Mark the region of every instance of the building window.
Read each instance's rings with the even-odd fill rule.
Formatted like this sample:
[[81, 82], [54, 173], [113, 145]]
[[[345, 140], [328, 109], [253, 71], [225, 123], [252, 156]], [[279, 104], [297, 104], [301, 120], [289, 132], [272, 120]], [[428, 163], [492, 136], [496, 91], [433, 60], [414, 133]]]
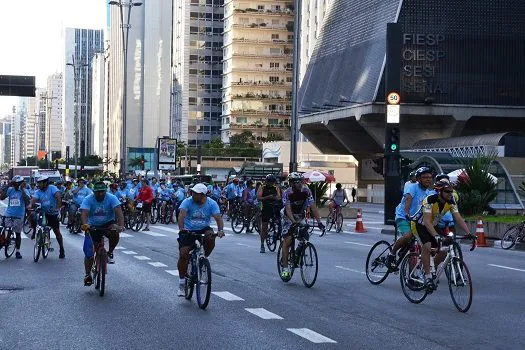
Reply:
[[273, 34], [271, 35], [272, 39], [273, 40], [278, 40], [279, 38], [279, 34]]
[[279, 120], [277, 119], [269, 118], [268, 121], [268, 125], [277, 125], [279, 124]]
[[279, 77], [277, 76], [270, 76], [269, 79], [269, 81], [273, 83], [278, 82], [279, 82]]
[[264, 11], [265, 7], [264, 5], [258, 5], [258, 10], [260, 11]]
[[270, 62], [270, 68], [279, 68], [279, 62]]
[[236, 120], [238, 124], [247, 124], [247, 117], [237, 117]]

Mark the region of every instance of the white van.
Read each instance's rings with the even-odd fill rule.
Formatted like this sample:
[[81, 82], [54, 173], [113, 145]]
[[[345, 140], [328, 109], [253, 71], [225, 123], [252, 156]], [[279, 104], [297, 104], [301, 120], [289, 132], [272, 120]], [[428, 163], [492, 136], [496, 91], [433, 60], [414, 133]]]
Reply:
[[49, 183], [55, 183], [60, 180], [62, 180], [62, 177], [59, 171], [54, 169], [38, 169], [32, 171], [31, 179], [31, 183], [35, 183], [40, 176], [44, 175], [48, 176], [49, 180]]

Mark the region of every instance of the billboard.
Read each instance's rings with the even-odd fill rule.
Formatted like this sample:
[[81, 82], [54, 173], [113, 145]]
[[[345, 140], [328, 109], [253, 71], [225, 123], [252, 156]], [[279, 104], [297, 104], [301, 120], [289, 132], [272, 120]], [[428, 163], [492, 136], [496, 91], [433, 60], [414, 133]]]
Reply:
[[157, 143], [158, 147], [157, 146], [158, 164], [158, 170], [175, 170], [176, 166], [177, 156], [176, 158], [177, 141], [176, 139], [164, 138], [159, 138]]

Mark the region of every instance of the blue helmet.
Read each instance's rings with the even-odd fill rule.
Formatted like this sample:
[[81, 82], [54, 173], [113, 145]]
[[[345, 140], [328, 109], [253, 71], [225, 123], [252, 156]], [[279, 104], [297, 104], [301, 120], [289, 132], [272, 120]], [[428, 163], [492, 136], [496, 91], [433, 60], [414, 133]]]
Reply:
[[421, 167], [416, 170], [416, 178], [420, 178], [423, 174], [428, 173], [428, 174], [432, 174], [432, 170], [428, 167]]

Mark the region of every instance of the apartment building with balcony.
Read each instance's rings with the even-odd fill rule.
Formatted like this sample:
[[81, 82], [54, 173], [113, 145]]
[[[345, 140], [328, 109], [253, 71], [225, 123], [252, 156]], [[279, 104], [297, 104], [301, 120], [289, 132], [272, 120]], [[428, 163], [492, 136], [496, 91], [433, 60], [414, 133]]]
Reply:
[[289, 129], [292, 107], [293, 51], [293, 32], [294, 12], [293, 1], [265, 0], [226, 0], [224, 7], [224, 28], [222, 117], [221, 138], [227, 144], [231, 136], [247, 131], [251, 132], [255, 141], [262, 142], [268, 140], [289, 140]]

